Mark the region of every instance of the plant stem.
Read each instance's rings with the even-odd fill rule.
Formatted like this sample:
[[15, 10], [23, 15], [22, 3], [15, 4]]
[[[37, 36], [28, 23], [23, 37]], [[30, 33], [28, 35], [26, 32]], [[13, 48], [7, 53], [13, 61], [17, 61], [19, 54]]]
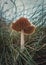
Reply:
[[24, 48], [24, 32], [25, 31], [21, 30], [21, 50], [25, 49]]

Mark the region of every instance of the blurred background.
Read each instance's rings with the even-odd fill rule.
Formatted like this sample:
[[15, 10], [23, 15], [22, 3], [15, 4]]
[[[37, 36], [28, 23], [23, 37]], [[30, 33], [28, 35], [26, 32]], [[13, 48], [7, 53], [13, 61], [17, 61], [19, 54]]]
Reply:
[[[46, 0], [0, 0], [0, 65], [46, 65]], [[11, 29], [11, 27], [10, 27], [12, 22], [14, 22], [19, 18], [21, 17], [25, 17], [29, 19], [28, 20], [34, 24], [36, 26], [36, 30], [34, 34], [32, 35], [28, 35], [26, 36], [25, 34], [25, 47], [24, 52], [20, 52], [20, 33], [17, 32]]]

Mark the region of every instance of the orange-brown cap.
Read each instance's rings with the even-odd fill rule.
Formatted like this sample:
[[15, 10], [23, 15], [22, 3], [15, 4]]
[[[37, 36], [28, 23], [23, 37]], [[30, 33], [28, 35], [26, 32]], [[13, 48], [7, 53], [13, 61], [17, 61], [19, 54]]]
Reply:
[[19, 31], [23, 30], [25, 32], [23, 33], [31, 34], [35, 29], [35, 27], [34, 26], [30, 26], [32, 25], [28, 20], [27, 18], [22, 17], [19, 19], [14, 23], [12, 23], [12, 29], [17, 30], [15, 31]]
[[26, 27], [31, 25], [27, 18], [22, 17], [19, 19], [14, 23], [12, 23], [12, 28], [17, 31], [20, 31], [25, 29]]

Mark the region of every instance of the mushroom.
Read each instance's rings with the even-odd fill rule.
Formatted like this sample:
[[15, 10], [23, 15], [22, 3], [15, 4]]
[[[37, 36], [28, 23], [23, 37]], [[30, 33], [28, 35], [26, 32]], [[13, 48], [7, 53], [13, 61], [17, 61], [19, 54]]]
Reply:
[[24, 35], [27, 34], [31, 34], [35, 31], [35, 27], [36, 26], [32, 25], [33, 24], [29, 22], [27, 18], [22, 17], [20, 18], [16, 21], [17, 22], [12, 23], [12, 29], [16, 30], [17, 32], [21, 32], [21, 50], [25, 49], [24, 48]]

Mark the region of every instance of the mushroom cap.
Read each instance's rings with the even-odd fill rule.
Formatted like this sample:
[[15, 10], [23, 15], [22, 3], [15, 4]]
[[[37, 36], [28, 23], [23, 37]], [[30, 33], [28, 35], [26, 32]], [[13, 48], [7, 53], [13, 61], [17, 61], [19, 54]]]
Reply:
[[12, 23], [12, 28], [17, 31], [20, 31], [26, 29], [26, 27], [31, 25], [31, 24], [28, 20], [27, 18], [22, 17], [19, 19], [14, 23]]
[[[34, 32], [35, 29], [35, 26], [32, 25], [32, 23], [29, 22], [27, 18], [22, 17], [16, 21], [15, 23], [12, 23], [12, 29], [13, 29], [19, 32], [20, 31], [23, 30], [25, 34], [26, 33], [26, 34], [30, 34]], [[32, 25], [32, 26], [31, 25]]]

